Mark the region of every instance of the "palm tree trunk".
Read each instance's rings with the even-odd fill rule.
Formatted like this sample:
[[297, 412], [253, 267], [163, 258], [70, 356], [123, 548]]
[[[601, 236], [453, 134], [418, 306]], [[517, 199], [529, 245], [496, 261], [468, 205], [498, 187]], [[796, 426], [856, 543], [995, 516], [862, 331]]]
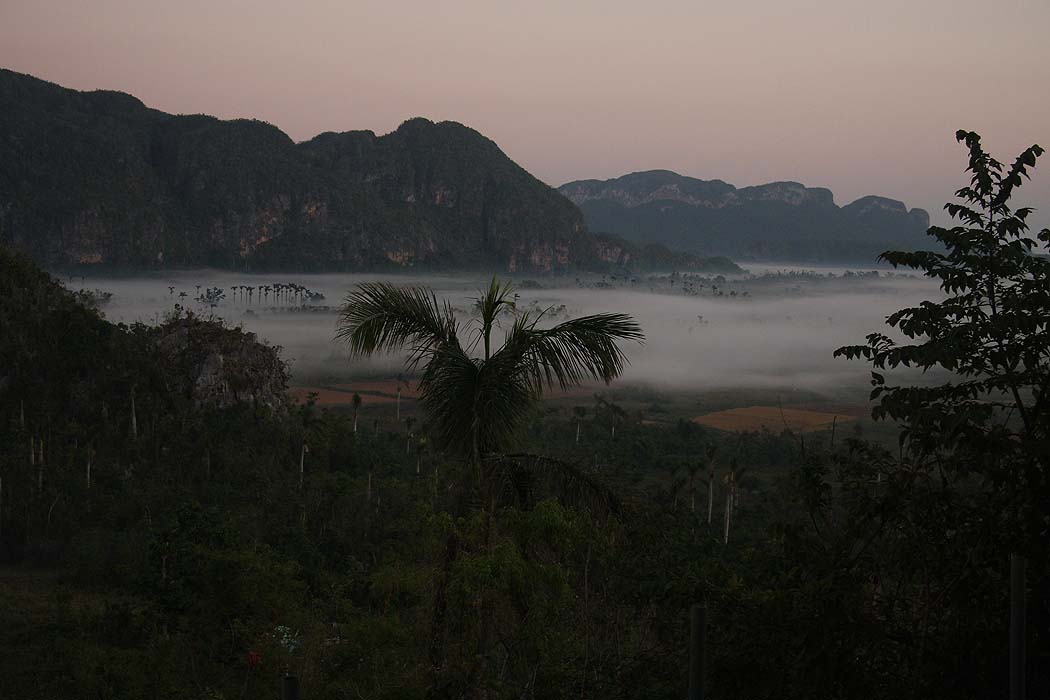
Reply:
[[724, 544], [728, 544], [730, 528], [732, 505], [732, 495], [731, 490], [726, 493], [726, 502], [724, 518]]
[[301, 449], [299, 471], [299, 488], [300, 494], [303, 490], [304, 482], [304, 472], [305, 462], [306, 444], [304, 440]]
[[581, 421], [578, 420], [577, 423], [575, 440], [575, 444], [578, 445], [579, 443], [581, 431]]
[[137, 441], [138, 436], [136, 407], [135, 386], [133, 385], [131, 389], [130, 396], [131, 424], [131, 432], [133, 441]]
[[709, 526], [712, 524], [713, 511], [714, 491], [715, 474], [712, 471], [708, 485], [708, 499], [707, 522]]

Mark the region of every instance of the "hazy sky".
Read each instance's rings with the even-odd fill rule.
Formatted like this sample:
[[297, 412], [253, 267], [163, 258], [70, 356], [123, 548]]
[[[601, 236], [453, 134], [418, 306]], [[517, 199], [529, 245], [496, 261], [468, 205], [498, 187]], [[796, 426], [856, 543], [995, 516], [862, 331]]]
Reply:
[[[978, 130], [994, 153], [1006, 161], [1035, 141], [1050, 146], [1050, 0], [865, 0], [630, 0], [355, 2], [351, 0], [80, 0], [0, 0], [0, 65], [79, 89], [121, 89], [164, 111], [264, 119], [300, 141], [326, 130], [370, 129], [384, 134], [412, 115], [460, 121], [493, 138], [509, 156], [552, 186], [577, 178], [606, 178], [641, 169], [665, 168], [701, 178], [720, 178], [741, 186], [786, 178], [833, 189], [840, 205], [869, 192], [892, 197], [935, 210], [963, 183], [964, 151], [952, 138], [957, 127]], [[1050, 226], [1050, 160], [1048, 155], [1040, 173], [1024, 190], [1022, 201], [1044, 208], [1036, 223]]]

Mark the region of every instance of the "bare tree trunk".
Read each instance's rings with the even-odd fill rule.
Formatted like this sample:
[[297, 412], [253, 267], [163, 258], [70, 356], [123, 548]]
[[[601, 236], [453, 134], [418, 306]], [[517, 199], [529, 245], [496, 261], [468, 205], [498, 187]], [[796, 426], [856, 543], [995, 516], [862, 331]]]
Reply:
[[131, 432], [133, 441], [137, 441], [138, 436], [137, 421], [135, 386], [133, 385], [131, 389], [130, 401], [131, 417]]
[[307, 448], [305, 441], [304, 441], [301, 448], [299, 471], [299, 491], [302, 492], [304, 484], [304, 477], [305, 455]]
[[724, 520], [724, 544], [728, 544], [731, 520], [732, 502], [732, 495], [731, 490], [726, 493], [726, 502]]
[[52, 514], [53, 510], [59, 499], [61, 495], [56, 495], [49, 508], [47, 514], [45, 529], [45, 537], [49, 536], [49, 532]]
[[708, 497], [707, 520], [709, 527], [712, 523], [714, 494], [715, 473], [712, 469], [708, 483]]

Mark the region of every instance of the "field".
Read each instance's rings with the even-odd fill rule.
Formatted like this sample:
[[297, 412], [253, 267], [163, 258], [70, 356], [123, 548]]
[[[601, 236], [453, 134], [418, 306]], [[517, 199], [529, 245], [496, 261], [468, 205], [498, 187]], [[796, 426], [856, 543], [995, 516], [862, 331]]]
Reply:
[[813, 432], [831, 429], [833, 425], [856, 421], [856, 416], [808, 410], [785, 408], [774, 406], [750, 406], [719, 411], [696, 417], [693, 421], [702, 425], [720, 430], [736, 432], [747, 431], [758, 431], [764, 428], [776, 432], [786, 429], [796, 432]]

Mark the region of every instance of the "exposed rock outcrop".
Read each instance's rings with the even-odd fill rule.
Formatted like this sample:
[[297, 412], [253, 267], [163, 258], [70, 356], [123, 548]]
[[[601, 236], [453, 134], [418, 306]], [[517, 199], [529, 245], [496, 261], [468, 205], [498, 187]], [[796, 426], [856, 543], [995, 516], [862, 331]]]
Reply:
[[167, 376], [179, 386], [173, 388], [199, 408], [224, 408], [239, 404], [264, 407], [278, 414], [288, 410], [286, 366], [280, 358], [278, 349], [258, 342], [255, 334], [225, 327], [218, 322], [203, 320], [191, 315], [170, 320], [157, 329], [157, 346], [164, 364], [171, 371]]

